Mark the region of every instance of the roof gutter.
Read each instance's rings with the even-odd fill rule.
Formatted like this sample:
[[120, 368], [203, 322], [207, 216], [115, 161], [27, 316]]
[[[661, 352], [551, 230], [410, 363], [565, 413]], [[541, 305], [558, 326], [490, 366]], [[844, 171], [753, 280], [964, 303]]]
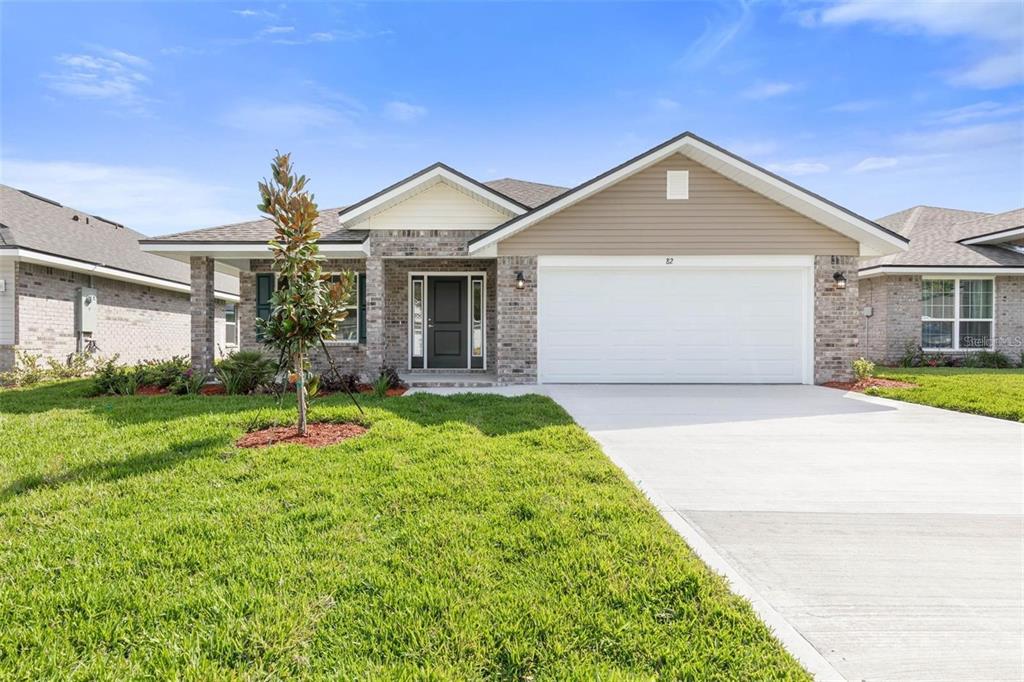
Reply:
[[[98, 263], [68, 258], [20, 247], [0, 247], [0, 258], [11, 258], [35, 264], [104, 277], [111, 279], [183, 293], [190, 293], [191, 289], [190, 285], [172, 280], [119, 269]], [[216, 298], [237, 303], [240, 299], [239, 295], [221, 291], [215, 291]]]

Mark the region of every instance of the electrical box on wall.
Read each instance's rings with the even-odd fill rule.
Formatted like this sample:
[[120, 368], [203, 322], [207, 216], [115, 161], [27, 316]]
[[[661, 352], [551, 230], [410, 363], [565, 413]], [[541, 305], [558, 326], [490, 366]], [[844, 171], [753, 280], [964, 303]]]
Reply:
[[97, 292], [95, 288], [83, 287], [78, 290], [76, 317], [78, 325], [77, 332], [81, 332], [90, 333], [95, 331], [98, 305]]

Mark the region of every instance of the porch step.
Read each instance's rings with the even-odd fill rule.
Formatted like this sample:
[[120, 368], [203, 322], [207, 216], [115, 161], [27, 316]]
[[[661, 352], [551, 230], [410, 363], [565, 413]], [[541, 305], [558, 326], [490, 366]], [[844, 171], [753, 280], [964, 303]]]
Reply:
[[495, 374], [487, 372], [444, 372], [427, 370], [420, 372], [409, 372], [400, 374], [401, 379], [411, 388], [475, 388], [497, 386], [497, 379]]

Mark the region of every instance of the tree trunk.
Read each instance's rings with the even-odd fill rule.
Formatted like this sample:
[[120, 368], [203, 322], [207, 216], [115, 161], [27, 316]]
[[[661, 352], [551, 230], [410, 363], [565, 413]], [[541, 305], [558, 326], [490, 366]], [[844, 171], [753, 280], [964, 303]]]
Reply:
[[294, 355], [294, 370], [297, 376], [296, 383], [296, 389], [298, 405], [298, 422], [297, 429], [300, 436], [305, 436], [307, 433], [307, 400], [304, 376], [304, 354], [300, 351]]

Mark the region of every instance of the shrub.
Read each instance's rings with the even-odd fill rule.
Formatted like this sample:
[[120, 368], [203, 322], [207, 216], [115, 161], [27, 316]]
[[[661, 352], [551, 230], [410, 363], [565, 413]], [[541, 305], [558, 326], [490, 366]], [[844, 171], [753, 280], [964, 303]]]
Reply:
[[178, 377], [178, 378], [168, 389], [173, 393], [179, 395], [198, 395], [200, 390], [206, 382], [206, 376], [200, 372], [196, 372], [189, 368]]
[[380, 398], [386, 397], [388, 390], [393, 387], [391, 384], [391, 380], [389, 376], [382, 372], [374, 382], [372, 386], [374, 395]]
[[272, 381], [276, 371], [276, 366], [274, 362], [258, 351], [238, 351], [229, 355], [216, 366], [216, 373], [228, 394], [234, 395], [250, 393]]
[[13, 369], [0, 376], [0, 383], [18, 386], [27, 386], [36, 384], [48, 378], [48, 372], [40, 363], [41, 355], [18, 351]]
[[168, 388], [176, 382], [182, 374], [189, 369], [189, 361], [183, 356], [175, 356], [168, 360], [160, 361], [153, 360], [138, 364], [137, 370], [140, 374], [140, 384], [154, 386], [162, 388]]
[[1001, 369], [1009, 368], [1014, 365], [1007, 355], [999, 351], [978, 351], [969, 353], [965, 356], [964, 365], [969, 367]]
[[857, 380], [860, 381], [870, 378], [874, 374], [875, 368], [875, 363], [863, 357], [860, 357], [853, 362], [853, 370]]
[[920, 346], [914, 342], [906, 342], [903, 354], [899, 361], [899, 367], [917, 367], [924, 364], [924, 355]]
[[90, 372], [89, 360], [89, 356], [83, 353], [73, 353], [68, 356], [67, 361], [62, 363], [52, 357], [47, 360], [48, 369], [47, 374], [47, 378], [55, 380], [60, 379], [65, 379], [80, 378], [85, 376]]
[[378, 378], [374, 382], [374, 386], [384, 378], [386, 378], [387, 384], [387, 388], [405, 388], [406, 384], [401, 379], [397, 370], [393, 367], [386, 365], [382, 365], [379, 370]]
[[350, 393], [354, 393], [358, 392], [360, 383], [360, 377], [357, 373], [341, 373], [340, 378], [332, 373], [321, 376], [320, 381], [321, 388], [326, 391], [342, 391]]

